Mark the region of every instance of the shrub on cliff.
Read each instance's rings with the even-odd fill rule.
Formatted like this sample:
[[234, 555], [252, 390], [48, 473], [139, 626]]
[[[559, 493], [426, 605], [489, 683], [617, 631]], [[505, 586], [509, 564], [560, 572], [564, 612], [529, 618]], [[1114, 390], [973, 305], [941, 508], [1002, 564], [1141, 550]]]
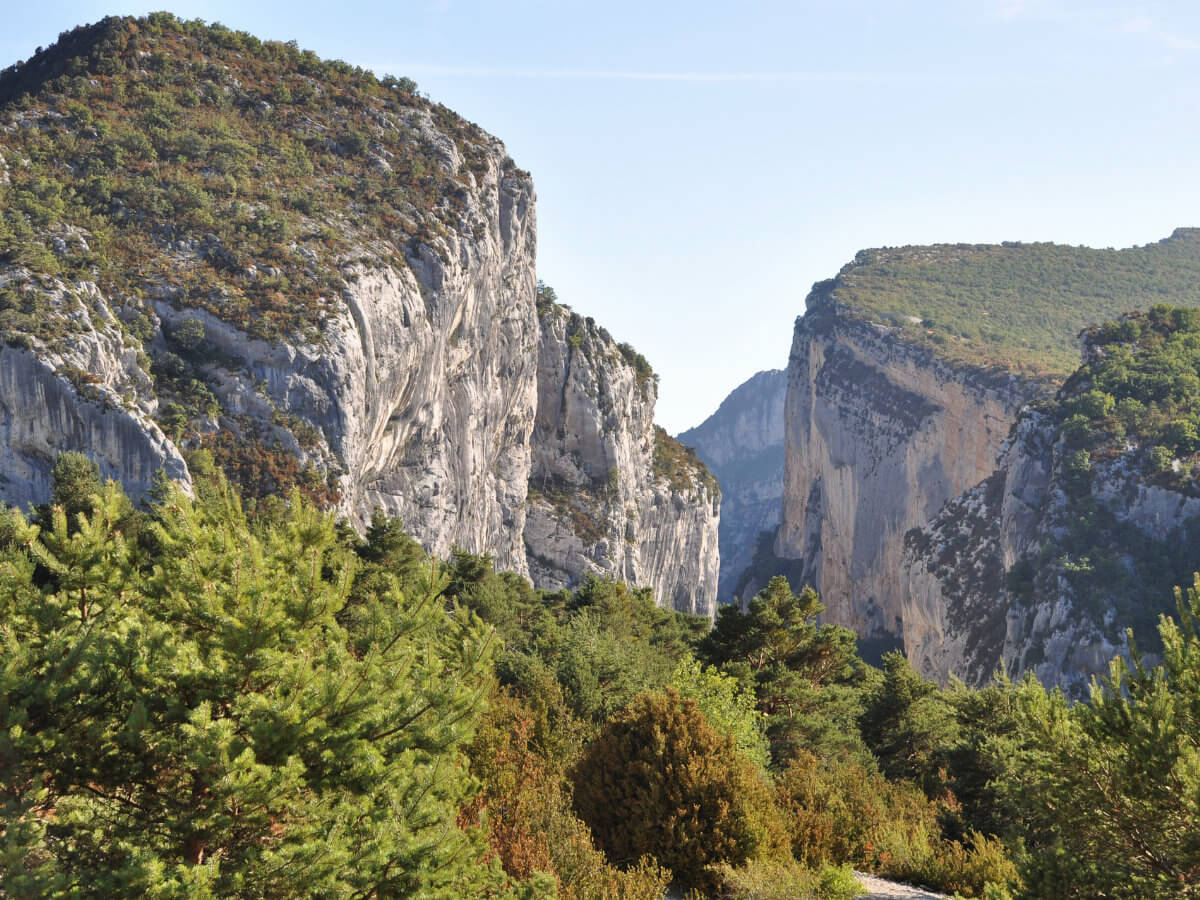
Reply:
[[737, 867], [754, 858], [780, 854], [785, 841], [781, 819], [771, 800], [770, 791], [753, 764], [737, 755], [732, 738], [718, 733], [704, 718], [696, 703], [669, 690], [664, 694], [642, 694], [612, 719], [589, 746], [574, 772], [575, 806], [613, 862], [628, 865], [648, 854], [672, 871], [678, 888], [714, 891], [719, 876], [709, 867], [724, 862]]

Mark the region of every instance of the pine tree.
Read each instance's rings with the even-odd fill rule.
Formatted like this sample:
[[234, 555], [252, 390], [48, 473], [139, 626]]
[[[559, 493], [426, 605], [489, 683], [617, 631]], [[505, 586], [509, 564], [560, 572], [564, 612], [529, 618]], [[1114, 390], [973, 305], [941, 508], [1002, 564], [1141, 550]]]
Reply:
[[958, 742], [959, 728], [951, 705], [935, 683], [921, 676], [902, 653], [894, 651], [884, 655], [884, 678], [869, 690], [859, 724], [865, 742], [875, 755], [884, 774], [893, 779], [912, 779], [920, 783], [929, 795], [936, 796], [944, 791], [944, 772], [948, 751]]
[[1090, 702], [1071, 706], [1060, 692], [1048, 692], [1031, 679], [1018, 686], [1018, 707], [1023, 727], [1020, 740], [997, 741], [992, 752], [1008, 763], [1002, 783], [1005, 799], [1019, 809], [1028, 850], [1024, 874], [1029, 895], [1044, 898], [1107, 897], [1143, 900], [1200, 896], [1200, 579], [1198, 575], [1191, 589], [1176, 592], [1178, 621], [1162, 617], [1158, 628], [1164, 646], [1161, 665], [1150, 667], [1135, 649], [1129, 662], [1115, 658], [1105, 679], [1093, 681]]
[[776, 576], [750, 603], [745, 613], [730, 605], [722, 608], [710, 634], [700, 644], [697, 656], [754, 685], [760, 710], [767, 716], [767, 732], [775, 765], [783, 767], [799, 748], [834, 754], [853, 742], [856, 731], [854, 722], [859, 710], [855, 693], [849, 686], [858, 662], [855, 634], [842, 626], [815, 624], [824, 607], [813, 588], [807, 587], [798, 595], [793, 593], [785, 576]]
[[490, 682], [491, 639], [475, 618], [444, 607], [435, 582], [421, 596], [403, 596], [393, 585], [350, 602], [356, 562], [331, 519], [294, 496], [276, 523], [259, 532], [249, 525], [232, 490], [220, 483], [196, 504], [176, 489], [164, 494], [154, 516], [152, 565], [140, 565], [120, 526], [129, 501], [110, 483], [73, 530], [60, 506], [44, 531], [13, 514], [11, 544], [0, 560], [0, 892], [8, 896], [485, 896], [499, 893], [499, 870], [479, 863], [484, 847], [478, 838], [453, 826], [457, 812], [474, 790], [462, 756]]

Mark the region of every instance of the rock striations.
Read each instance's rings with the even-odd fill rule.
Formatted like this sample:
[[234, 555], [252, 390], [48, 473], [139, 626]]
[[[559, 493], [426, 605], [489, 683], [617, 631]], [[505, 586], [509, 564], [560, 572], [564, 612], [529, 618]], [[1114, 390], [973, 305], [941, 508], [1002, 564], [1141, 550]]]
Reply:
[[614, 344], [602, 329], [552, 310], [538, 319], [535, 198], [531, 176], [516, 167], [500, 141], [418, 95], [410, 81], [389, 79], [222, 28], [157, 14], [143, 19], [110, 19], [63, 35], [59, 43], [0, 76], [0, 325], [6, 343], [0, 351], [0, 500], [23, 505], [47, 500], [49, 469], [59, 451], [84, 450], [139, 497], [158, 470], [187, 483], [184, 452], [204, 447], [252, 496], [299, 487], [361, 525], [380, 507], [438, 555], [460, 546], [553, 587], [596, 574], [653, 587], [660, 603], [711, 615], [716, 593], [718, 494], [709, 474], [694, 458], [664, 473], [653, 423], [655, 380], [644, 360]]
[[901, 571], [904, 533], [927, 522], [948, 501], [993, 472], [997, 454], [1019, 407], [1035, 393], [1032, 385], [1016, 377], [954, 366], [937, 359], [929, 350], [905, 343], [886, 325], [840, 315], [828, 281], [813, 288], [806, 315], [798, 321], [789, 363], [786, 414], [786, 468], [782, 514], [774, 551], [778, 556], [803, 560], [806, 579], [818, 587], [831, 619], [869, 637], [903, 634], [905, 586]]
[[[99, 463], [103, 476], [122, 480], [132, 495], [142, 497], [159, 470], [188, 487], [191, 479], [179, 450], [152, 420], [158, 406], [148, 374], [138, 365], [138, 345], [129, 345], [103, 295], [89, 282], [68, 285], [56, 279], [41, 282], [38, 287], [56, 313], [72, 324], [72, 340], [52, 349], [14, 334], [0, 349], [0, 499], [22, 508], [49, 499], [51, 466], [59, 452], [84, 448]], [[0, 286], [13, 289], [32, 278], [27, 270], [0, 266]]]
[[682, 612], [714, 615], [718, 568], [717, 533], [721, 498], [715, 482], [702, 465], [653, 425], [657, 382], [646, 361], [627, 345], [618, 345], [604, 328], [556, 303], [540, 305], [542, 336], [539, 355], [537, 412], [532, 442], [533, 461], [524, 537], [533, 581], [546, 586], [573, 586], [588, 573], [653, 587], [656, 598]]

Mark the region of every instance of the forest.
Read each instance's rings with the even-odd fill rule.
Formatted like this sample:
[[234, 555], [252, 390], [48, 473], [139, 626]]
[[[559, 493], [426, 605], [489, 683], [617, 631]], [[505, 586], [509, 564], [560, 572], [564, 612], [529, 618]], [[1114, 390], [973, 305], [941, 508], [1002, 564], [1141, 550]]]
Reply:
[[659, 898], [667, 888], [697, 898], [850, 898], [858, 892], [851, 869], [875, 872], [970, 897], [1179, 897], [1200, 893], [1200, 744], [1200, 578], [1176, 591], [1177, 613], [1159, 623], [1162, 654], [1115, 661], [1088, 701], [1072, 704], [1032, 679], [940, 688], [892, 652], [878, 669], [862, 662], [851, 631], [818, 623], [820, 598], [777, 577], [746, 608], [723, 607], [715, 623], [658, 608], [647, 591], [593, 578], [574, 591], [542, 592], [478, 554], [431, 559], [395, 520], [378, 515], [362, 537], [300, 495], [243, 501], [202, 449], [191, 456], [195, 498], [164, 480], [140, 509], [81, 454], [63, 454], [55, 465], [53, 502], [27, 515], [10, 510], [0, 531], [0, 890], [7, 896], [349, 896]]

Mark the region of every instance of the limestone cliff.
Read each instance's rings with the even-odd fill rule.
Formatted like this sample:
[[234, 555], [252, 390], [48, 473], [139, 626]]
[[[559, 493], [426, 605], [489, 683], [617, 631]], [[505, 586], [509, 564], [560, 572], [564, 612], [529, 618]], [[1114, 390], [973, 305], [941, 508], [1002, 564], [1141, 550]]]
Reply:
[[[187, 483], [183, 452], [205, 448], [251, 497], [299, 488], [361, 525], [380, 506], [433, 552], [446, 556], [453, 546], [492, 555], [500, 568], [543, 576], [554, 586], [593, 573], [627, 578], [680, 608], [709, 613], [715, 596], [717, 495], [698, 462], [665, 476], [656, 466], [653, 381], [594, 327], [581, 350], [563, 330], [538, 323], [534, 187], [496, 138], [418, 94], [410, 80], [385, 77], [217, 26], [157, 14], [141, 19], [113, 18], [63, 34], [57, 44], [0, 74], [0, 434], [0, 500], [23, 505], [48, 499], [48, 472], [58, 451], [83, 450], [140, 496], [157, 470]], [[527, 528], [529, 485], [547, 472], [573, 488], [612, 484], [600, 546], [588, 520], [535, 499]], [[602, 389], [607, 406], [599, 421], [588, 408]]]
[[[1157, 244], [1113, 252], [1043, 245], [953, 246], [864, 251], [832, 281], [816, 284], [794, 334], [785, 416], [786, 464], [782, 516], [773, 549], [757, 548], [753, 570], [758, 585], [777, 570], [819, 589], [831, 620], [850, 626], [862, 637], [897, 640], [922, 672], [944, 681], [953, 675], [980, 684], [1001, 664], [1077, 692], [1125, 646], [1127, 627], [1147, 649], [1154, 645], [1156, 616], [1170, 607], [1172, 586], [1190, 580], [1199, 546], [1200, 389], [1195, 386], [1200, 322], [1190, 275], [1200, 260], [1195, 232], [1183, 229]], [[1127, 305], [1149, 296], [1148, 311], [1087, 327], [1086, 315], [1103, 322], [1122, 295]], [[1065, 369], [1062, 360], [1068, 342], [1075, 344], [1075, 365]], [[1081, 328], [1085, 358], [1078, 366]]]
[[[39, 284], [50, 306], [71, 326], [71, 340], [54, 350], [27, 335], [10, 334], [0, 349], [0, 494], [6, 502], [22, 507], [47, 500], [50, 492], [49, 472], [59, 452], [84, 448], [100, 465], [102, 476], [122, 479], [132, 497], [142, 498], [159, 470], [190, 488], [189, 472], [178, 450], [151, 419], [157, 408], [150, 379], [138, 365], [138, 348], [127, 344], [111, 310], [92, 282], [68, 285], [54, 279]], [[0, 270], [0, 289], [17, 291], [30, 279], [28, 271], [9, 267]]]
[[764, 532], [774, 532], [779, 523], [783, 494], [784, 458], [784, 407], [788, 375], [783, 369], [758, 372], [729, 394], [714, 413], [700, 425], [676, 436], [681, 443], [694, 447], [697, 455], [715, 475], [721, 487], [720, 550], [719, 603], [733, 602], [740, 577], [752, 562], [756, 542]]
[[779, 557], [802, 560], [805, 579], [818, 588], [830, 619], [866, 636], [901, 635], [904, 627], [905, 583], [901, 573], [904, 533], [929, 521], [946, 502], [992, 474], [1000, 447], [1020, 406], [1038, 391], [1033, 384], [1010, 374], [946, 362], [927, 348], [905, 342], [895, 327], [843, 312], [832, 293], [836, 282], [822, 282], [809, 295], [806, 314], [797, 321], [789, 363], [785, 424], [786, 461], [782, 513], [774, 550]]
[[[917, 669], [943, 682], [953, 673], [973, 685], [985, 682], [1002, 665], [1010, 672], [1032, 671], [1045, 685], [1057, 685], [1076, 695], [1083, 695], [1092, 676], [1106, 671], [1110, 658], [1129, 649], [1125, 630], [1133, 628], [1143, 649], [1155, 649], [1154, 626], [1158, 612], [1171, 612], [1169, 590], [1195, 564], [1200, 528], [1200, 498], [1147, 481], [1135, 446], [1082, 472], [1076, 470], [1073, 456], [1053, 418], [1030, 409], [1022, 416], [993, 476], [947, 505], [926, 528], [913, 530], [906, 539], [903, 567], [906, 589], [903, 617], [905, 650]], [[1087, 553], [1071, 546], [1071, 535], [1081, 535], [1086, 527]]]
[[537, 325], [533, 302], [535, 238], [532, 184], [528, 177], [504, 172], [504, 148], [496, 142], [489, 155], [490, 167], [470, 194], [471, 228], [447, 234], [437, 249], [421, 248], [402, 266], [356, 267], [348, 271], [338, 307], [329, 312], [320, 341], [259, 340], [177, 300], [156, 302], [155, 310], [167, 331], [190, 319], [203, 323], [208, 355], [219, 360], [199, 366], [222, 411], [214, 424], [260, 444], [278, 445], [328, 476], [340, 497], [338, 510], [359, 523], [377, 506], [396, 517], [433, 552], [446, 556], [453, 545], [492, 553], [500, 567], [526, 573], [522, 533], [530, 457], [529, 439], [535, 410]]
[[715, 609], [719, 555], [717, 545], [720, 499], [716, 484], [701, 463], [689, 456], [652, 422], [658, 384], [646, 361], [627, 345], [617, 344], [605, 329], [557, 304], [545, 303], [540, 307], [542, 336], [539, 350], [537, 415], [532, 439], [533, 457], [524, 537], [533, 581], [546, 586], [572, 586], [589, 574], [652, 587], [659, 602], [684, 612], [713, 616]]

